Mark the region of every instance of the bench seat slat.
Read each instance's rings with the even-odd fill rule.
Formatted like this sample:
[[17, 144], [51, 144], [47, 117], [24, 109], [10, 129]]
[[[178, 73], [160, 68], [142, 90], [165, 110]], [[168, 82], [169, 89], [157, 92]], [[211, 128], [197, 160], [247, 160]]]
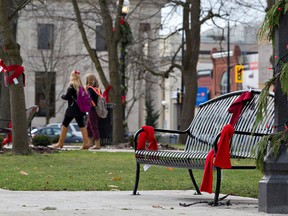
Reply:
[[199, 168], [203, 169], [203, 168], [205, 164], [205, 159], [207, 155], [207, 152], [201, 152], [169, 151], [156, 151], [142, 150], [138, 150], [134, 153], [138, 163], [147, 164], [161, 165], [175, 167], [180, 167], [189, 169], [190, 168]]

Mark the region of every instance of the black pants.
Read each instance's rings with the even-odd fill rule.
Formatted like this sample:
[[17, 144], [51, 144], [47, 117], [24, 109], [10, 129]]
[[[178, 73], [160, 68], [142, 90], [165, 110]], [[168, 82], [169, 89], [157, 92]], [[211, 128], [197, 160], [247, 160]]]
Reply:
[[64, 127], [68, 127], [71, 121], [75, 118], [76, 121], [79, 127], [79, 128], [83, 128], [85, 126], [84, 123], [84, 116], [73, 117], [67, 116], [65, 115], [64, 119], [62, 123], [62, 124]]

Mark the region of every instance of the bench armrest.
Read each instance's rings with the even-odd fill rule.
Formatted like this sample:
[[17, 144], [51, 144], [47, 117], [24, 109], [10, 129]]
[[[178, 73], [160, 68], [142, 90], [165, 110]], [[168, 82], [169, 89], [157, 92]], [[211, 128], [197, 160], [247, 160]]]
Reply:
[[0, 134], [7, 134], [13, 131], [12, 130], [11, 128], [10, 128], [0, 128]]
[[234, 131], [234, 134], [246, 135], [261, 136], [265, 136], [270, 134], [268, 133], [256, 133], [244, 131]]
[[[155, 132], [168, 133], [185, 134], [189, 134], [189, 129], [183, 130], [184, 131], [178, 130], [171, 130], [165, 129], [155, 128], [154, 130]], [[145, 130], [141, 128], [135, 133], [134, 138], [134, 149], [136, 152], [137, 148], [138, 142], [138, 136], [141, 135], [139, 134]]]
[[[232, 135], [236, 134], [243, 135], [263, 136], [268, 135], [268, 132], [267, 134], [261, 133], [256, 133], [245, 131], [234, 131], [234, 134]], [[215, 138], [213, 142], [213, 147], [216, 154], [217, 151], [217, 144], [219, 139], [221, 135], [221, 131]], [[233, 135], [231, 139], [231, 140], [233, 139]]]

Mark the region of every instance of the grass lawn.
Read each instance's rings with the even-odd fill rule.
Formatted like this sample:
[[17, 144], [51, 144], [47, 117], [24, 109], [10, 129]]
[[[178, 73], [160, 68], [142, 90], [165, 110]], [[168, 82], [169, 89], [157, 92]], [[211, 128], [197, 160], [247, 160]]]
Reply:
[[[12, 190], [41, 190], [50, 191], [61, 190], [76, 191], [81, 190], [85, 191], [94, 190], [130, 190], [132, 194], [135, 177], [135, 170], [136, 164], [133, 153], [115, 152], [117, 153], [107, 152], [77, 151], [61, 151], [53, 154], [34, 154], [26, 156], [12, 155], [8, 153], [0, 155], [1, 164], [0, 181], [0, 188]], [[184, 169], [151, 166], [146, 172], [142, 171], [139, 186], [139, 190], [189, 190], [194, 189], [189, 177], [188, 171]], [[223, 176], [221, 193], [257, 198], [258, 190], [258, 182], [262, 177], [261, 171], [256, 170], [223, 170]], [[195, 170], [194, 173], [197, 181], [200, 185], [203, 173], [203, 170]], [[254, 161], [248, 161], [250, 164]], [[237, 160], [233, 162], [239, 163]]]

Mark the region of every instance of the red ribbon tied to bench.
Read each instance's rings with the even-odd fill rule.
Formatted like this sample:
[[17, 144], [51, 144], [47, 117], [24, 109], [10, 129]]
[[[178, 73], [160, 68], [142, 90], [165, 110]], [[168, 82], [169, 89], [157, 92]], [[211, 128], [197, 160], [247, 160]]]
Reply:
[[137, 150], [145, 150], [146, 148], [146, 144], [147, 140], [149, 142], [148, 149], [149, 150], [158, 150], [158, 144], [156, 139], [154, 135], [154, 128], [151, 126], [143, 126], [141, 127], [143, 130], [145, 130], [140, 133], [138, 141]]
[[253, 98], [253, 94], [249, 91], [250, 92], [245, 92], [240, 95], [231, 105], [228, 110], [229, 113], [233, 113], [229, 124], [225, 125], [222, 129], [219, 141], [217, 144], [217, 152], [214, 160], [214, 149], [211, 149], [206, 158], [204, 169], [204, 172], [200, 189], [200, 191], [212, 193], [213, 173], [213, 159], [214, 161], [214, 166], [224, 169], [231, 169], [230, 154], [230, 141], [234, 133], [234, 126], [238, 120], [242, 110], [246, 103]]

